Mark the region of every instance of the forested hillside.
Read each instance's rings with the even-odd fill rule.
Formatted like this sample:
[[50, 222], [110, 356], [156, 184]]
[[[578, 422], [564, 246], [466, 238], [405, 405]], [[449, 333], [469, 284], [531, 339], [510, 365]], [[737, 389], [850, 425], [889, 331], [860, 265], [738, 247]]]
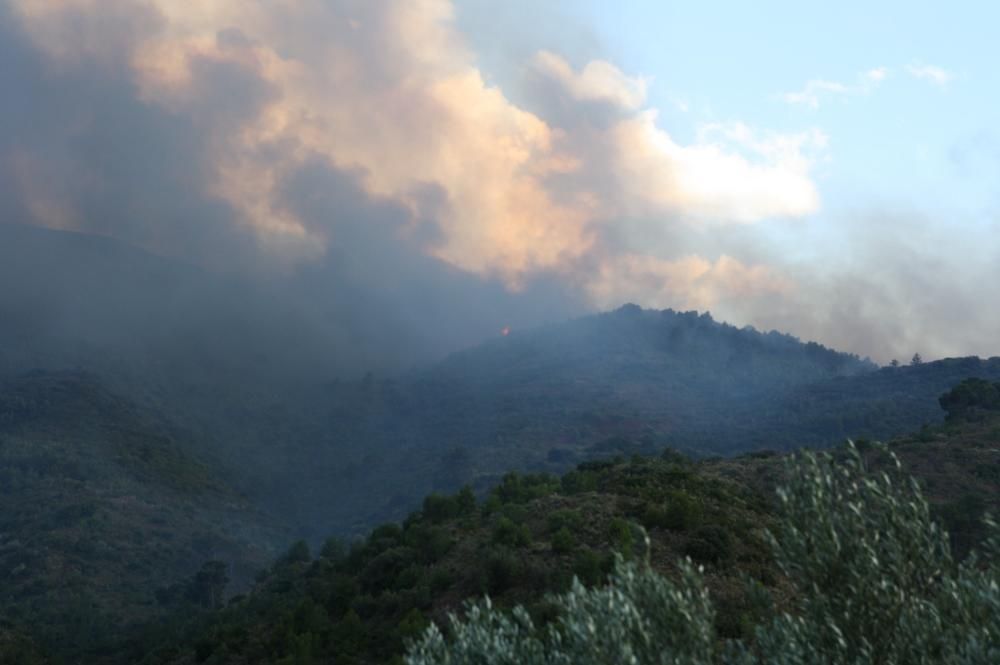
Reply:
[[[965, 552], [980, 535], [977, 517], [997, 502], [996, 429], [990, 423], [1000, 359], [960, 358], [889, 368], [780, 333], [732, 327], [705, 313], [645, 310], [635, 306], [509, 334], [406, 371], [344, 372], [337, 368], [367, 331], [300, 326], [302, 309], [283, 309], [279, 290], [244, 298], [247, 285], [100, 238], [8, 227], [0, 254], [0, 650], [33, 660], [44, 654], [55, 662], [131, 662], [155, 646], [154, 662], [292, 657], [295, 653], [336, 654], [350, 662], [378, 662], [399, 654], [405, 637], [466, 598], [490, 589], [501, 603], [537, 603], [540, 591], [564, 589], [574, 574], [594, 583], [609, 569], [611, 550], [632, 547], [636, 522], [653, 534], [653, 560], [667, 573], [678, 554], [691, 554], [713, 566], [707, 578], [718, 602], [721, 634], [740, 633], [755, 611], [734, 582], [745, 572], [773, 575], [757, 532], [772, 519], [769, 505], [782, 451], [919, 433], [895, 444], [952, 528], [957, 551]], [[947, 426], [937, 396], [967, 377], [980, 378], [952, 395]], [[254, 582], [256, 591], [217, 614], [224, 601]], [[41, 257], [58, 257], [66, 271], [45, 271]], [[274, 553], [301, 539], [277, 564]], [[406, 518], [401, 526], [371, 527]]]
[[[508, 470], [561, 472], [582, 461], [615, 454], [654, 453], [667, 445], [696, 457], [734, 454], [750, 450], [784, 450], [835, 445], [849, 437], [883, 439], [943, 420], [937, 396], [969, 375], [1000, 380], [1000, 359], [961, 358], [879, 369], [873, 363], [774, 332], [766, 334], [713, 321], [706, 313], [643, 310], [629, 305], [613, 312], [506, 336], [454, 355], [436, 365], [398, 377], [334, 383], [313, 397], [311, 413], [323, 414], [312, 451], [314, 468], [339, 479], [351, 505], [359, 505], [373, 486], [385, 500], [381, 506], [370, 505], [372, 520], [396, 517], [421, 495], [432, 490], [451, 491], [468, 482], [480, 490], [491, 486]], [[346, 512], [341, 516], [325, 513], [332, 527], [349, 519]]]
[[[296, 525], [278, 522], [260, 498], [233, 490], [231, 468], [191, 443], [169, 418], [115, 395], [87, 372], [36, 372], [6, 380], [0, 388], [0, 486], [5, 508], [0, 527], [0, 565], [7, 573], [0, 609], [0, 644], [28, 662], [132, 662], [147, 652], [151, 662], [277, 662], [283, 658], [335, 657], [346, 662], [387, 662], [400, 654], [405, 640], [467, 599], [488, 591], [500, 604], [526, 603], [541, 621], [548, 615], [542, 593], [565, 590], [574, 575], [594, 585], [611, 569], [611, 552], [642, 549], [639, 524], [652, 536], [651, 560], [657, 570], [670, 575], [679, 556], [688, 555], [707, 566], [707, 581], [718, 611], [716, 629], [724, 636], [742, 636], [763, 615], [740, 581], [746, 573], [768, 582], [779, 602], [786, 592], [766, 548], [762, 530], [773, 522], [773, 490], [782, 473], [782, 456], [771, 449], [736, 457], [690, 457], [651, 440], [621, 438], [606, 446], [590, 445], [564, 457], [545, 456], [541, 468], [572, 467], [565, 475], [486, 474], [476, 470], [506, 463], [501, 455], [485, 461], [452, 452], [445, 467], [421, 457], [420, 444], [395, 457], [388, 441], [372, 435], [371, 463], [360, 465], [352, 483], [368, 477], [372, 503], [398, 479], [391, 511], [422, 507], [401, 523], [383, 525], [355, 544], [331, 528], [322, 547], [302, 541], [289, 548]], [[890, 445], [921, 481], [937, 516], [949, 526], [956, 553], [963, 555], [982, 537], [981, 515], [1000, 508], [1000, 424], [994, 414], [1000, 404], [998, 384], [980, 378], [962, 383], [936, 406], [938, 423]], [[951, 373], [993, 371], [993, 361], [960, 360], [872, 371], [827, 381], [847, 387], [826, 394], [847, 403], [869, 399], [857, 385], [875, 378], [910, 392], [914, 408], [923, 408], [922, 391]], [[385, 384], [361, 381], [353, 416], [381, 435], [384, 413], [393, 413], [401, 436], [406, 432], [404, 402], [385, 402]], [[323, 502], [343, 484], [319, 492], [309, 483], [328, 469], [320, 464], [307, 472], [301, 466], [299, 493], [318, 498], [310, 509], [333, 524], [354, 504]], [[427, 482], [445, 487], [467, 472], [489, 490], [444, 491], [413, 502], [404, 495]], [[396, 411], [365, 411], [374, 403], [391, 405]], [[872, 448], [869, 461], [877, 467], [886, 461]], [[275, 560], [277, 542], [288, 550]], [[253, 583], [253, 592], [231, 599]]]
[[[123, 663], [122, 643], [139, 627], [156, 621], [174, 609], [172, 594], [189, 594], [199, 603], [196, 575], [207, 561], [224, 561], [222, 570], [236, 590], [247, 587], [258, 569], [275, 556], [275, 544], [287, 538], [282, 529], [230, 486], [212, 460], [192, 458], [174, 439], [162, 421], [109, 392], [87, 374], [38, 372], [0, 384], [0, 630], [0, 644], [25, 631], [48, 652], [68, 662], [100, 662], [107, 648]], [[4, 626], [17, 629], [4, 638]]]
[[[0, 351], [0, 377], [16, 377], [27, 371], [86, 371], [102, 384], [183, 430], [176, 440], [185, 453], [215, 458], [233, 486], [315, 544], [330, 532], [362, 534], [374, 523], [404, 516], [430, 491], [453, 491], [466, 483], [483, 492], [509, 470], [560, 473], [580, 462], [619, 453], [654, 452], [667, 445], [695, 456], [837, 444], [848, 436], [883, 438], [941, 420], [935, 397], [965, 376], [1000, 379], [1000, 361], [968, 358], [881, 369], [868, 361], [783, 334], [729, 326], [704, 313], [648, 310], [633, 306], [535, 329], [517, 330], [410, 371], [387, 373], [357, 350], [394, 332], [392, 327], [350, 328], [285, 298], [280, 287], [245, 282], [157, 256], [103, 238], [0, 225]], [[52, 272], [39, 268], [55, 257], [65, 268]], [[342, 370], [360, 364], [377, 370], [366, 375]], [[401, 338], [378, 342], [386, 348], [408, 344]]]
[[[566, 591], [575, 575], [588, 586], [600, 584], [613, 566], [613, 551], [634, 559], [647, 557], [656, 571], [676, 579], [678, 560], [687, 555], [704, 568], [704, 578], [716, 611], [713, 629], [723, 638], [750, 638], [755, 628], [800, 599], [773, 558], [764, 532], [777, 526], [776, 487], [786, 481], [786, 458], [773, 454], [753, 454], [728, 460], [693, 461], [669, 450], [656, 457], [637, 456], [584, 463], [562, 477], [509, 475], [480, 502], [467, 490], [450, 496], [432, 495], [402, 523], [379, 526], [363, 541], [348, 547], [332, 538], [313, 556], [304, 544], [297, 544], [264, 575], [252, 593], [213, 615], [188, 625], [185, 643], [170, 642], [154, 652], [151, 663], [323, 662], [374, 663], [397, 661], [407, 640], [419, 634], [429, 621], [443, 622], [448, 611], [459, 611], [464, 600], [488, 594], [499, 607], [524, 604], [535, 622], [543, 625], [557, 616], [544, 595]], [[902, 460], [901, 487], [913, 473], [931, 502], [932, 512], [952, 533], [952, 546], [959, 559], [984, 536], [983, 514], [1000, 508], [1000, 422], [995, 416], [979, 422], [958, 422], [892, 441], [887, 448]], [[862, 441], [857, 447], [872, 470], [897, 473], [885, 450]], [[761, 603], [760, 589], [745, 584], [748, 575], [762, 583], [774, 604]], [[651, 538], [647, 552], [640, 525]]]

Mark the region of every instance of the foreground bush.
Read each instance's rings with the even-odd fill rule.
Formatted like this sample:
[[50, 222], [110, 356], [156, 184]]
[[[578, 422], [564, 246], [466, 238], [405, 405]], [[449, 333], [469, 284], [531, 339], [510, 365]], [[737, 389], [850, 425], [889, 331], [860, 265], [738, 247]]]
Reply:
[[787, 665], [838, 664], [865, 665], [1000, 664], [1000, 529], [990, 521], [989, 536], [980, 550], [959, 563], [952, 556], [946, 533], [931, 519], [928, 506], [914, 480], [868, 473], [858, 452], [852, 447], [840, 462], [828, 454], [803, 454], [791, 463], [788, 484], [778, 492], [784, 520], [771, 536], [775, 558], [795, 590], [796, 606], [758, 627], [753, 640], [722, 642], [714, 631], [714, 610], [698, 570], [688, 561], [681, 562], [679, 580], [668, 580], [644, 565], [619, 560], [607, 586], [588, 589], [576, 582], [569, 592], [551, 599], [559, 611], [557, 620], [544, 628], [535, 625], [526, 610], [499, 611], [487, 599], [468, 606], [464, 619], [452, 616], [448, 640], [433, 623], [408, 652], [407, 665], [522, 665], [619, 664], [705, 665], [715, 663]]

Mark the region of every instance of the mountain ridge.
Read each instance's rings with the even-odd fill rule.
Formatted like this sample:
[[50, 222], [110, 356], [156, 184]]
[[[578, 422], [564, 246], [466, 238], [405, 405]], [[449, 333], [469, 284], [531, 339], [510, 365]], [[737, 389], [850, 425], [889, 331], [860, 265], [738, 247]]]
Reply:
[[[20, 263], [0, 262], [0, 311], [0, 364], [9, 374], [30, 369], [90, 371], [110, 388], [170, 423], [188, 453], [214, 457], [230, 482], [314, 542], [328, 532], [363, 533], [372, 524], [403, 515], [429, 491], [451, 491], [469, 482], [482, 493], [509, 470], [561, 472], [582, 461], [611, 454], [654, 451], [668, 445], [692, 455], [734, 454], [744, 450], [833, 445], [847, 437], [883, 438], [941, 420], [935, 397], [967, 376], [1000, 379], [1000, 361], [971, 359], [936, 361], [913, 367], [879, 368], [870, 361], [774, 331], [764, 332], [717, 322], [708, 313], [646, 310], [634, 305], [500, 336], [407, 371], [356, 377], [324, 364], [299, 371], [338, 340], [319, 336], [306, 342], [281, 330], [294, 324], [239, 305], [239, 288], [220, 286], [199, 290], [184, 280], [195, 273], [168, 259], [158, 259], [152, 271], [141, 250], [127, 250], [132, 259], [113, 259], [124, 250], [112, 240], [24, 228], [38, 243], [35, 252], [24, 252]], [[68, 325], [44, 325], [54, 336], [16, 333], [20, 310], [11, 306], [19, 293], [36, 293], [44, 310], [48, 298], [64, 292]], [[65, 263], [73, 266], [79, 243], [111, 255], [108, 265], [84, 261], [76, 269], [105, 276], [98, 280], [74, 279], [72, 270], [46, 275], [30, 257], [43, 255], [52, 244], [68, 246]], [[88, 327], [114, 328], [114, 312], [136, 301], [151, 312], [102, 341], [87, 336]], [[144, 272], [166, 272], [165, 284], [142, 297], [148, 281], [126, 270], [132, 263]], [[18, 256], [16, 244], [5, 243], [0, 255]], [[203, 317], [215, 300], [232, 304]], [[105, 293], [97, 286], [119, 284]]]

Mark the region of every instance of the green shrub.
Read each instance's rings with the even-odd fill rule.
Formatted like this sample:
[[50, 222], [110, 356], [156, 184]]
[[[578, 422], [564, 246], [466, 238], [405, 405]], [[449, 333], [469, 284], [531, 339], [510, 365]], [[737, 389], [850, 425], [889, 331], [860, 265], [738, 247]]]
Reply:
[[438, 593], [450, 587], [453, 581], [453, 576], [446, 568], [438, 568], [431, 574], [430, 581], [430, 588], [434, 593]]
[[503, 516], [516, 523], [524, 523], [535, 513], [528, 504], [504, 504], [500, 512]]
[[417, 608], [411, 608], [404, 616], [397, 625], [397, 632], [400, 638], [405, 641], [417, 638], [425, 631], [429, 624], [427, 619]]
[[409, 528], [405, 535], [405, 542], [410, 546], [415, 549], [420, 560], [425, 563], [433, 563], [444, 557], [454, 544], [454, 540], [446, 528], [438, 526], [425, 526], [421, 525]]
[[576, 545], [576, 540], [571, 531], [566, 527], [562, 527], [553, 535], [551, 544], [553, 552], [557, 554], [567, 554], [573, 551]]
[[674, 663], [678, 665], [710, 662], [714, 650], [713, 611], [701, 579], [690, 566], [684, 566], [681, 584], [674, 584], [645, 567], [622, 562], [615, 568], [610, 587], [587, 589], [577, 581], [569, 592], [557, 598], [559, 616], [546, 627], [537, 629], [528, 611], [519, 606], [510, 613], [495, 610], [488, 598], [468, 606], [464, 622], [451, 616], [452, 642], [447, 642], [438, 628], [432, 623], [421, 641], [412, 646], [406, 658], [408, 665], [438, 665], [446, 663], [468, 663], [526, 665], [557, 664]]
[[684, 531], [696, 528], [700, 524], [702, 517], [702, 510], [699, 502], [684, 490], [673, 490], [668, 494], [664, 527], [678, 531]]
[[[464, 620], [451, 616], [450, 641], [432, 624], [406, 656], [408, 665], [459, 663], [545, 665], [609, 665], [613, 663], [703, 665], [722, 663], [737, 665], [869, 665], [994, 664], [1000, 662], [1000, 527], [990, 521], [982, 550], [958, 564], [953, 558], [946, 533], [935, 523], [916, 483], [885, 474], [874, 476], [866, 472], [860, 454], [852, 447], [841, 462], [828, 455], [803, 454], [790, 464], [788, 484], [778, 492], [783, 520], [770, 537], [774, 555], [792, 588], [793, 607], [757, 628], [751, 641], [718, 639], [715, 612], [699, 572], [687, 560], [681, 562], [679, 580], [669, 582], [645, 565], [618, 560], [608, 586], [588, 589], [577, 581], [568, 593], [553, 597], [559, 616], [547, 627], [537, 627], [527, 611], [519, 606], [509, 613], [495, 610], [488, 599], [469, 605]], [[728, 635], [744, 634], [748, 628], [741, 609], [735, 605], [720, 624]], [[706, 527], [696, 532], [703, 542], [717, 541], [719, 533]]]
[[369, 537], [369, 542], [385, 541], [391, 545], [395, 545], [401, 539], [403, 532], [399, 524], [393, 523], [385, 523], [375, 528], [371, 533]]
[[396, 547], [382, 552], [375, 557], [371, 559], [360, 575], [362, 585], [365, 589], [376, 592], [385, 589], [404, 570], [412, 566], [416, 559], [416, 553], [409, 547]]
[[425, 518], [434, 523], [439, 523], [452, 518], [457, 517], [461, 514], [462, 508], [461, 502], [455, 497], [441, 495], [433, 492], [424, 499], [422, 512]]
[[459, 514], [463, 516], [473, 515], [476, 511], [477, 503], [475, 495], [472, 489], [469, 485], [464, 485], [456, 495], [456, 501], [458, 505]]
[[486, 580], [488, 592], [495, 595], [500, 594], [512, 587], [520, 576], [522, 571], [522, 567], [520, 559], [508, 552], [494, 552], [488, 559], [486, 569]]
[[559, 487], [560, 481], [554, 477], [546, 474], [523, 475], [512, 472], [504, 475], [499, 485], [493, 490], [493, 494], [498, 497], [504, 503], [525, 503], [552, 493]]
[[504, 516], [498, 520], [497, 526], [494, 529], [492, 539], [495, 544], [505, 545], [515, 547], [523, 547], [529, 545], [531, 541], [531, 534], [525, 525], [518, 525], [508, 518]]
[[592, 470], [577, 469], [562, 476], [560, 483], [560, 492], [568, 496], [596, 490], [598, 477], [596, 472]]
[[575, 530], [579, 529], [583, 524], [583, 515], [579, 510], [571, 509], [561, 509], [549, 514], [547, 526], [549, 533], [554, 533], [564, 528]]
[[670, 521], [668, 511], [665, 505], [656, 503], [647, 503], [644, 507], [641, 515], [640, 520], [644, 527], [648, 529], [661, 528], [667, 528]]
[[497, 513], [503, 508], [503, 504], [499, 497], [494, 494], [490, 494], [483, 503], [482, 510], [483, 514], [488, 516]]
[[601, 556], [592, 550], [586, 549], [579, 552], [575, 558], [573, 568], [574, 575], [580, 579], [583, 584], [590, 586], [598, 584], [603, 580], [604, 572], [603, 562]]
[[626, 558], [631, 558], [634, 540], [632, 525], [628, 521], [621, 518], [615, 518], [610, 523], [608, 529], [608, 534], [611, 548], [619, 553]]
[[729, 560], [733, 552], [733, 544], [731, 534], [721, 526], [715, 525], [705, 525], [695, 530], [690, 541], [686, 545], [686, 553], [695, 560], [708, 563], [719, 563]]
[[977, 378], [970, 378], [963, 381], [939, 398], [939, 404], [947, 413], [947, 422], [974, 421], [981, 421], [1000, 410], [1000, 384]]

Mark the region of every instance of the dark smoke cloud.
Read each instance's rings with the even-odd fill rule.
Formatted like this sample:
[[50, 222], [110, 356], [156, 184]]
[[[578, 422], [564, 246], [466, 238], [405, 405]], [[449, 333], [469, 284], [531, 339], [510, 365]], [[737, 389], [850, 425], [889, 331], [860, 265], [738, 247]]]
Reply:
[[[433, 241], [436, 227], [429, 221], [414, 223], [410, 213], [393, 202], [370, 197], [360, 184], [361, 173], [342, 170], [318, 157], [291, 173], [280, 185], [281, 202], [329, 242], [329, 250], [318, 259], [293, 264], [263, 245], [228, 202], [205, 190], [212, 177], [208, 160], [220, 137], [258, 113], [274, 92], [246, 67], [205, 59], [194, 64], [197, 113], [177, 113], [142, 100], [125, 62], [104, 56], [54, 66], [24, 35], [7, 6], [0, 6], [0, 73], [3, 89], [13, 92], [0, 107], [0, 162], [4, 170], [0, 193], [0, 225], [48, 225], [115, 239], [101, 242], [8, 226], [0, 234], [0, 309], [6, 329], [16, 327], [34, 341], [35, 353], [23, 363], [44, 362], [45, 350], [61, 362], [87, 364], [86, 353], [69, 353], [74, 336], [100, 348], [119, 348], [127, 341], [135, 354], [151, 347], [174, 358], [186, 352], [236, 359], [272, 356], [268, 365], [320, 379], [341, 373], [354, 374], [372, 369], [389, 371], [430, 359], [497, 333], [504, 325], [527, 326], [582, 311], [581, 301], [555, 280], [541, 276], [522, 293], [511, 293], [496, 281], [464, 273], [422, 253], [419, 248]], [[90, 27], [94, 41], [118, 29], [156, 30], [157, 21], [140, 12]], [[221, 32], [219, 41], [239, 49], [247, 39], [237, 30]], [[428, 185], [421, 209], [432, 211], [443, 194]], [[172, 260], [162, 262], [119, 243], [137, 246]]]

